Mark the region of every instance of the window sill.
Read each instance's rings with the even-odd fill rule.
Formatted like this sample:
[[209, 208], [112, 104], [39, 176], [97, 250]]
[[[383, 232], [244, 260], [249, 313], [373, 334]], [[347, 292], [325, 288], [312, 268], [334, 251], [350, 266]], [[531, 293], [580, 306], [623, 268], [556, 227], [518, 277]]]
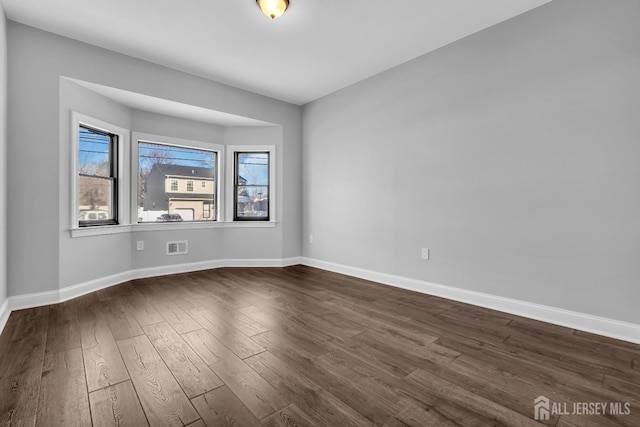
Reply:
[[275, 228], [277, 223], [274, 221], [253, 221], [233, 222], [230, 221], [226, 222], [193, 222], [171, 223], [141, 223], [128, 225], [101, 226], [77, 228], [71, 230], [71, 238], [114, 234], [136, 232], [144, 232], [187, 230], [209, 229], [220, 228]]
[[234, 228], [272, 228], [276, 227], [276, 221], [229, 221], [224, 223], [225, 227]]
[[123, 233], [127, 233], [132, 231], [132, 225], [110, 225], [108, 226], [92, 226], [79, 228], [75, 228], [70, 230], [72, 238], [79, 237], [85, 237], [103, 235], [116, 234]]
[[272, 221], [238, 222], [233, 222], [229, 221], [225, 222], [211, 221], [213, 222], [192, 222], [170, 223], [141, 223], [133, 225], [133, 231], [153, 231], [176, 230], [210, 229], [217, 228], [272, 228], [276, 227], [276, 222]]

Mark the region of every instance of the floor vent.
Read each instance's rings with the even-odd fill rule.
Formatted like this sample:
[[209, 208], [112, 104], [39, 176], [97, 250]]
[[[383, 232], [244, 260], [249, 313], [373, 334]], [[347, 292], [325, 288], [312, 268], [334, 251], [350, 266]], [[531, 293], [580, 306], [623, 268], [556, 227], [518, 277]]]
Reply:
[[167, 242], [167, 255], [176, 255], [187, 254], [188, 252], [188, 241], [184, 240], [186, 241], [175, 241]]

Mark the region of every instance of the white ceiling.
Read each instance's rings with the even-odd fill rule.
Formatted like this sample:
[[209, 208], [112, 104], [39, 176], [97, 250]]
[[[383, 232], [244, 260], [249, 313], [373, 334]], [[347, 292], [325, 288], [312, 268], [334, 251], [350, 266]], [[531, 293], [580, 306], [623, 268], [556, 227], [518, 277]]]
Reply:
[[253, 0], [2, 0], [7, 17], [12, 20], [179, 70], [300, 105], [311, 101], [548, 2], [543, 0], [290, 0], [290, 8], [282, 17], [272, 21], [260, 11]]

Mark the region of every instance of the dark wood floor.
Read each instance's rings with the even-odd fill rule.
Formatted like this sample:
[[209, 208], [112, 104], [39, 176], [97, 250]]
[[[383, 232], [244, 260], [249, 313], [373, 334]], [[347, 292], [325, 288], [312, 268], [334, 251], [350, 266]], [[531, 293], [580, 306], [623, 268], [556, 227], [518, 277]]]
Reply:
[[259, 426], [317, 425], [324, 426], [538, 425], [533, 418], [534, 398], [543, 395], [570, 408], [578, 402], [618, 402], [631, 404], [629, 415], [552, 415], [546, 425], [640, 426], [640, 346], [301, 266], [285, 268], [252, 268], [222, 269], [136, 281], [116, 286], [62, 304], [13, 312], [0, 338], [0, 426], [83, 426], [216, 426], [220, 425]]

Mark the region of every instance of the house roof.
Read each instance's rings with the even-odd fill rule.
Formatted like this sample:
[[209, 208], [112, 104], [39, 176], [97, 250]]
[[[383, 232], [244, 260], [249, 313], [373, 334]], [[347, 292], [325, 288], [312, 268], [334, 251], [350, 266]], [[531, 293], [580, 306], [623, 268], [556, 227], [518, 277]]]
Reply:
[[169, 164], [163, 164], [155, 163], [152, 168], [158, 170], [168, 177], [190, 177], [204, 179], [214, 179], [214, 168], [209, 168], [179, 165]]
[[253, 203], [253, 199], [247, 195], [243, 194], [239, 194], [237, 197], [237, 202], [240, 203]]

